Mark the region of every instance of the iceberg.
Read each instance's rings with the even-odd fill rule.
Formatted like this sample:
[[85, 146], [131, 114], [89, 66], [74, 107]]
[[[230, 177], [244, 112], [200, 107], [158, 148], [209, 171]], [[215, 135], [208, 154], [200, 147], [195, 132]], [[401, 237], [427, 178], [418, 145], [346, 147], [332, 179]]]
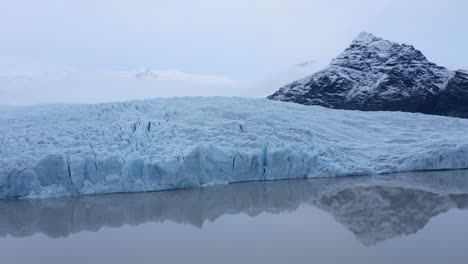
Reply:
[[388, 112], [366, 112], [329, 109], [318, 106], [307, 106], [261, 99], [227, 98], [197, 98], [174, 98], [82, 105], [47, 105], [12, 107], [0, 106], [0, 199], [57, 197], [107, 193], [152, 191], [187, 188], [225, 183], [286, 179], [380, 174], [409, 171], [459, 169], [468, 168], [468, 120], [412, 113]]

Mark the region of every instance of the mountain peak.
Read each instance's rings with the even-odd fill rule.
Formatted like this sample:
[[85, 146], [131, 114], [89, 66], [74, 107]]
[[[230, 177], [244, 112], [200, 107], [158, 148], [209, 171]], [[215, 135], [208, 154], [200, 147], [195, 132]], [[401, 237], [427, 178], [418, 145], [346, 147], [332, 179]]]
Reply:
[[383, 39], [376, 36], [370, 33], [364, 31], [359, 34], [358, 35], [353, 41], [353, 43], [371, 43], [377, 41], [383, 40]]
[[421, 52], [410, 45], [402, 44], [382, 39], [370, 33], [362, 32], [353, 41], [349, 47], [336, 57], [332, 61], [328, 67], [314, 74], [281, 87], [278, 91], [268, 97], [269, 99], [293, 102], [308, 105], [318, 105], [333, 108], [353, 110], [378, 111], [400, 111], [463, 117], [468, 117], [468, 78], [465, 72], [461, 71], [454, 72], [430, 62]]
[[144, 69], [138, 70], [135, 76], [137, 79], [154, 78], [158, 78], [158, 75], [151, 70], [150, 68], [148, 68]]

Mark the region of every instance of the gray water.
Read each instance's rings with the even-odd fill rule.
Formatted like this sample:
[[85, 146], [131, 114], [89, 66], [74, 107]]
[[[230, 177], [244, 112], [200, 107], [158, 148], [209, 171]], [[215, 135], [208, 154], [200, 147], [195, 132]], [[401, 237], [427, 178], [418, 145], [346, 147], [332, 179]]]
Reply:
[[410, 263], [468, 263], [468, 171], [445, 171], [411, 173], [379, 176], [243, 183], [192, 189], [149, 193], [104, 195], [84, 197], [10, 201], [0, 201], [0, 263], [179, 263]]

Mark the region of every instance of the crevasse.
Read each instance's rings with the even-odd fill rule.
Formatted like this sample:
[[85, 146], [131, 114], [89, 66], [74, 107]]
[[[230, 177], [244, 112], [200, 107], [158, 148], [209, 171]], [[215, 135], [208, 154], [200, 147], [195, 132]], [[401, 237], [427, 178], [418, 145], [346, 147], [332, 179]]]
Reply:
[[376, 174], [406, 171], [468, 168], [468, 120], [397, 112], [367, 112], [336, 110], [258, 99], [226, 98], [173, 98], [89, 105], [47, 105], [23, 107], [0, 107], [0, 199], [29, 198], [124, 192], [156, 191], [246, 181]]

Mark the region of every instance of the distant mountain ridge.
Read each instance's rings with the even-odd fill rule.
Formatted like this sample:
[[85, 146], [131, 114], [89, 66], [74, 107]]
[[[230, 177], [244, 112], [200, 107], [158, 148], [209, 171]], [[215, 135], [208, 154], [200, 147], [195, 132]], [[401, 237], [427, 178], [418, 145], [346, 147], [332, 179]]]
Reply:
[[327, 68], [305, 78], [286, 85], [268, 97], [268, 99], [292, 102], [307, 105], [318, 105], [330, 108], [354, 110], [375, 111], [396, 111], [411, 112], [468, 118], [468, 72], [464, 70], [453, 71], [437, 65], [429, 61], [421, 52], [410, 45], [394, 43], [375, 36], [364, 31], [358, 35], [347, 49], [334, 59]]

